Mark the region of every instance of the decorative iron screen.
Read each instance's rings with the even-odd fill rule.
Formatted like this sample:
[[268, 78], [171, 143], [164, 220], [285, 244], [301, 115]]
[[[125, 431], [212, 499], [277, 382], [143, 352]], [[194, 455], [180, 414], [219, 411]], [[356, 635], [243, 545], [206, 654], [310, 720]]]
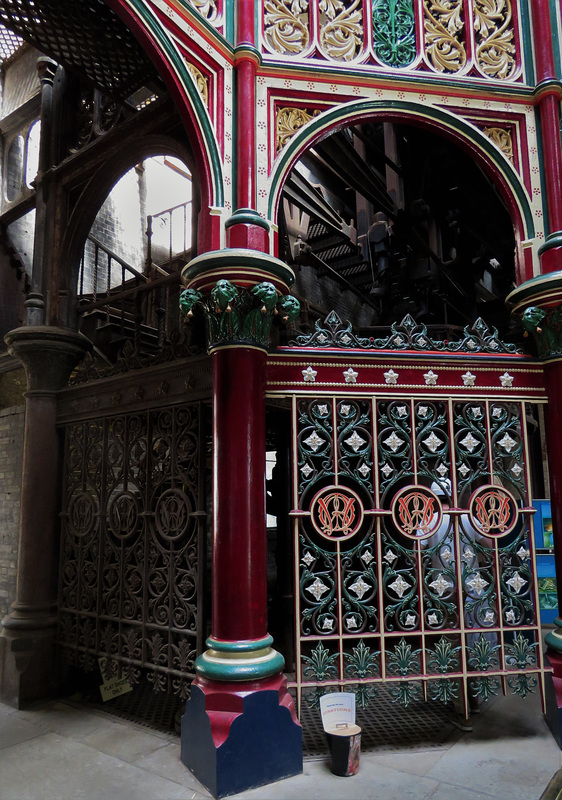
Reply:
[[63, 496], [59, 626], [59, 642], [66, 661], [87, 671], [97, 668], [98, 657], [107, 657], [106, 673], [118, 672], [136, 684], [143, 668], [155, 689], [175, 693], [185, 698], [194, 675], [194, 660], [201, 648], [199, 555], [202, 551], [203, 496], [201, 431], [202, 409], [200, 402], [161, 409], [157, 409], [68, 424], [65, 431], [65, 482]]
[[543, 672], [531, 508], [524, 402], [414, 398], [387, 399], [316, 395], [315, 399], [293, 397], [293, 477], [297, 638], [295, 684], [299, 701], [315, 704], [325, 691], [355, 691], [358, 704], [363, 708], [383, 681], [389, 685], [392, 697], [405, 705], [417, 697], [459, 703], [467, 715], [471, 696], [486, 699], [500, 691], [526, 696], [538, 686], [544, 694]]

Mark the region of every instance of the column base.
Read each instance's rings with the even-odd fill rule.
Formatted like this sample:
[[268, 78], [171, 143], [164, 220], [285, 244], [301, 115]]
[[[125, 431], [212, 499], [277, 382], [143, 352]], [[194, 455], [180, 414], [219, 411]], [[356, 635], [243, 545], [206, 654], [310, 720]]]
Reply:
[[54, 629], [51, 627], [26, 630], [3, 628], [0, 637], [0, 700], [7, 705], [20, 709], [38, 700], [53, 696], [56, 690], [57, 680], [55, 666]]
[[302, 744], [302, 729], [296, 717], [292, 699], [288, 692], [285, 677], [280, 674], [258, 681], [229, 683], [209, 680], [200, 676], [192, 684], [191, 697], [187, 704], [181, 727], [181, 761], [217, 799], [277, 781], [301, 773], [303, 767]]

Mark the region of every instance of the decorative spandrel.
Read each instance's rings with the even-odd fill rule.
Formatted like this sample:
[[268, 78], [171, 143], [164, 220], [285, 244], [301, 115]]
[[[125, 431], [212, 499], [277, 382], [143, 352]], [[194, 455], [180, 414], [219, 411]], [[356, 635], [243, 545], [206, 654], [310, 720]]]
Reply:
[[[422, 696], [435, 701], [467, 703], [469, 694], [487, 700], [502, 688], [524, 697], [543, 681], [544, 666], [538, 646], [541, 636], [536, 604], [537, 586], [534, 564], [526, 458], [525, 403], [404, 397], [392, 400], [376, 397], [366, 400], [340, 395], [294, 400], [294, 466], [298, 471], [294, 497], [295, 568], [300, 578], [296, 601], [297, 635], [297, 696], [313, 706], [325, 691], [353, 690], [360, 708], [375, 698], [379, 684], [387, 681], [394, 700], [405, 705]], [[334, 337], [340, 331], [332, 319]]]

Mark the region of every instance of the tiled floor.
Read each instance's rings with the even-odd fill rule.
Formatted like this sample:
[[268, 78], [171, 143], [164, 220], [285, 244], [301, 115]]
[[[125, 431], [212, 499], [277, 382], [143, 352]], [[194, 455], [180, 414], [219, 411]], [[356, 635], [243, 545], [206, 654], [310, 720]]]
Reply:
[[[473, 732], [460, 734], [446, 745], [424, 749], [362, 753], [359, 774], [344, 779], [331, 774], [329, 758], [307, 761], [302, 775], [237, 795], [245, 800], [339, 800], [344, 798], [365, 800], [537, 800], [562, 762], [561, 753], [542, 719], [539, 696], [534, 695], [523, 700], [512, 697], [498, 698], [473, 718]], [[209, 794], [179, 762], [179, 739], [66, 702], [56, 701], [22, 712], [0, 704], [0, 800], [180, 800], [208, 798]]]

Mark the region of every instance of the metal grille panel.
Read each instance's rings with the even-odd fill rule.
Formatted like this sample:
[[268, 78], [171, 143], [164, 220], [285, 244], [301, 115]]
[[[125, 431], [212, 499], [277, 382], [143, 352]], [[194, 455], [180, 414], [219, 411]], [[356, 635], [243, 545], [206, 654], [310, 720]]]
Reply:
[[67, 661], [88, 671], [97, 667], [97, 658], [106, 656], [110, 670], [125, 674], [132, 683], [138, 682], [143, 668], [154, 689], [186, 696], [194, 673], [194, 660], [201, 648], [199, 555], [201, 551], [203, 506], [201, 436], [202, 408], [196, 403], [69, 424], [66, 429], [66, 470], [63, 500], [59, 623], [59, 642]]
[[468, 717], [470, 695], [485, 700], [503, 690], [524, 696], [538, 686], [543, 693], [544, 666], [540, 649], [540, 626], [534, 609], [538, 608], [527, 453], [524, 402], [414, 398], [390, 399], [318, 396], [314, 400], [293, 398], [293, 476], [297, 642], [297, 696], [314, 707], [325, 691], [354, 690], [359, 707], [365, 707], [385, 683], [393, 700], [406, 706], [421, 698], [457, 703]]

